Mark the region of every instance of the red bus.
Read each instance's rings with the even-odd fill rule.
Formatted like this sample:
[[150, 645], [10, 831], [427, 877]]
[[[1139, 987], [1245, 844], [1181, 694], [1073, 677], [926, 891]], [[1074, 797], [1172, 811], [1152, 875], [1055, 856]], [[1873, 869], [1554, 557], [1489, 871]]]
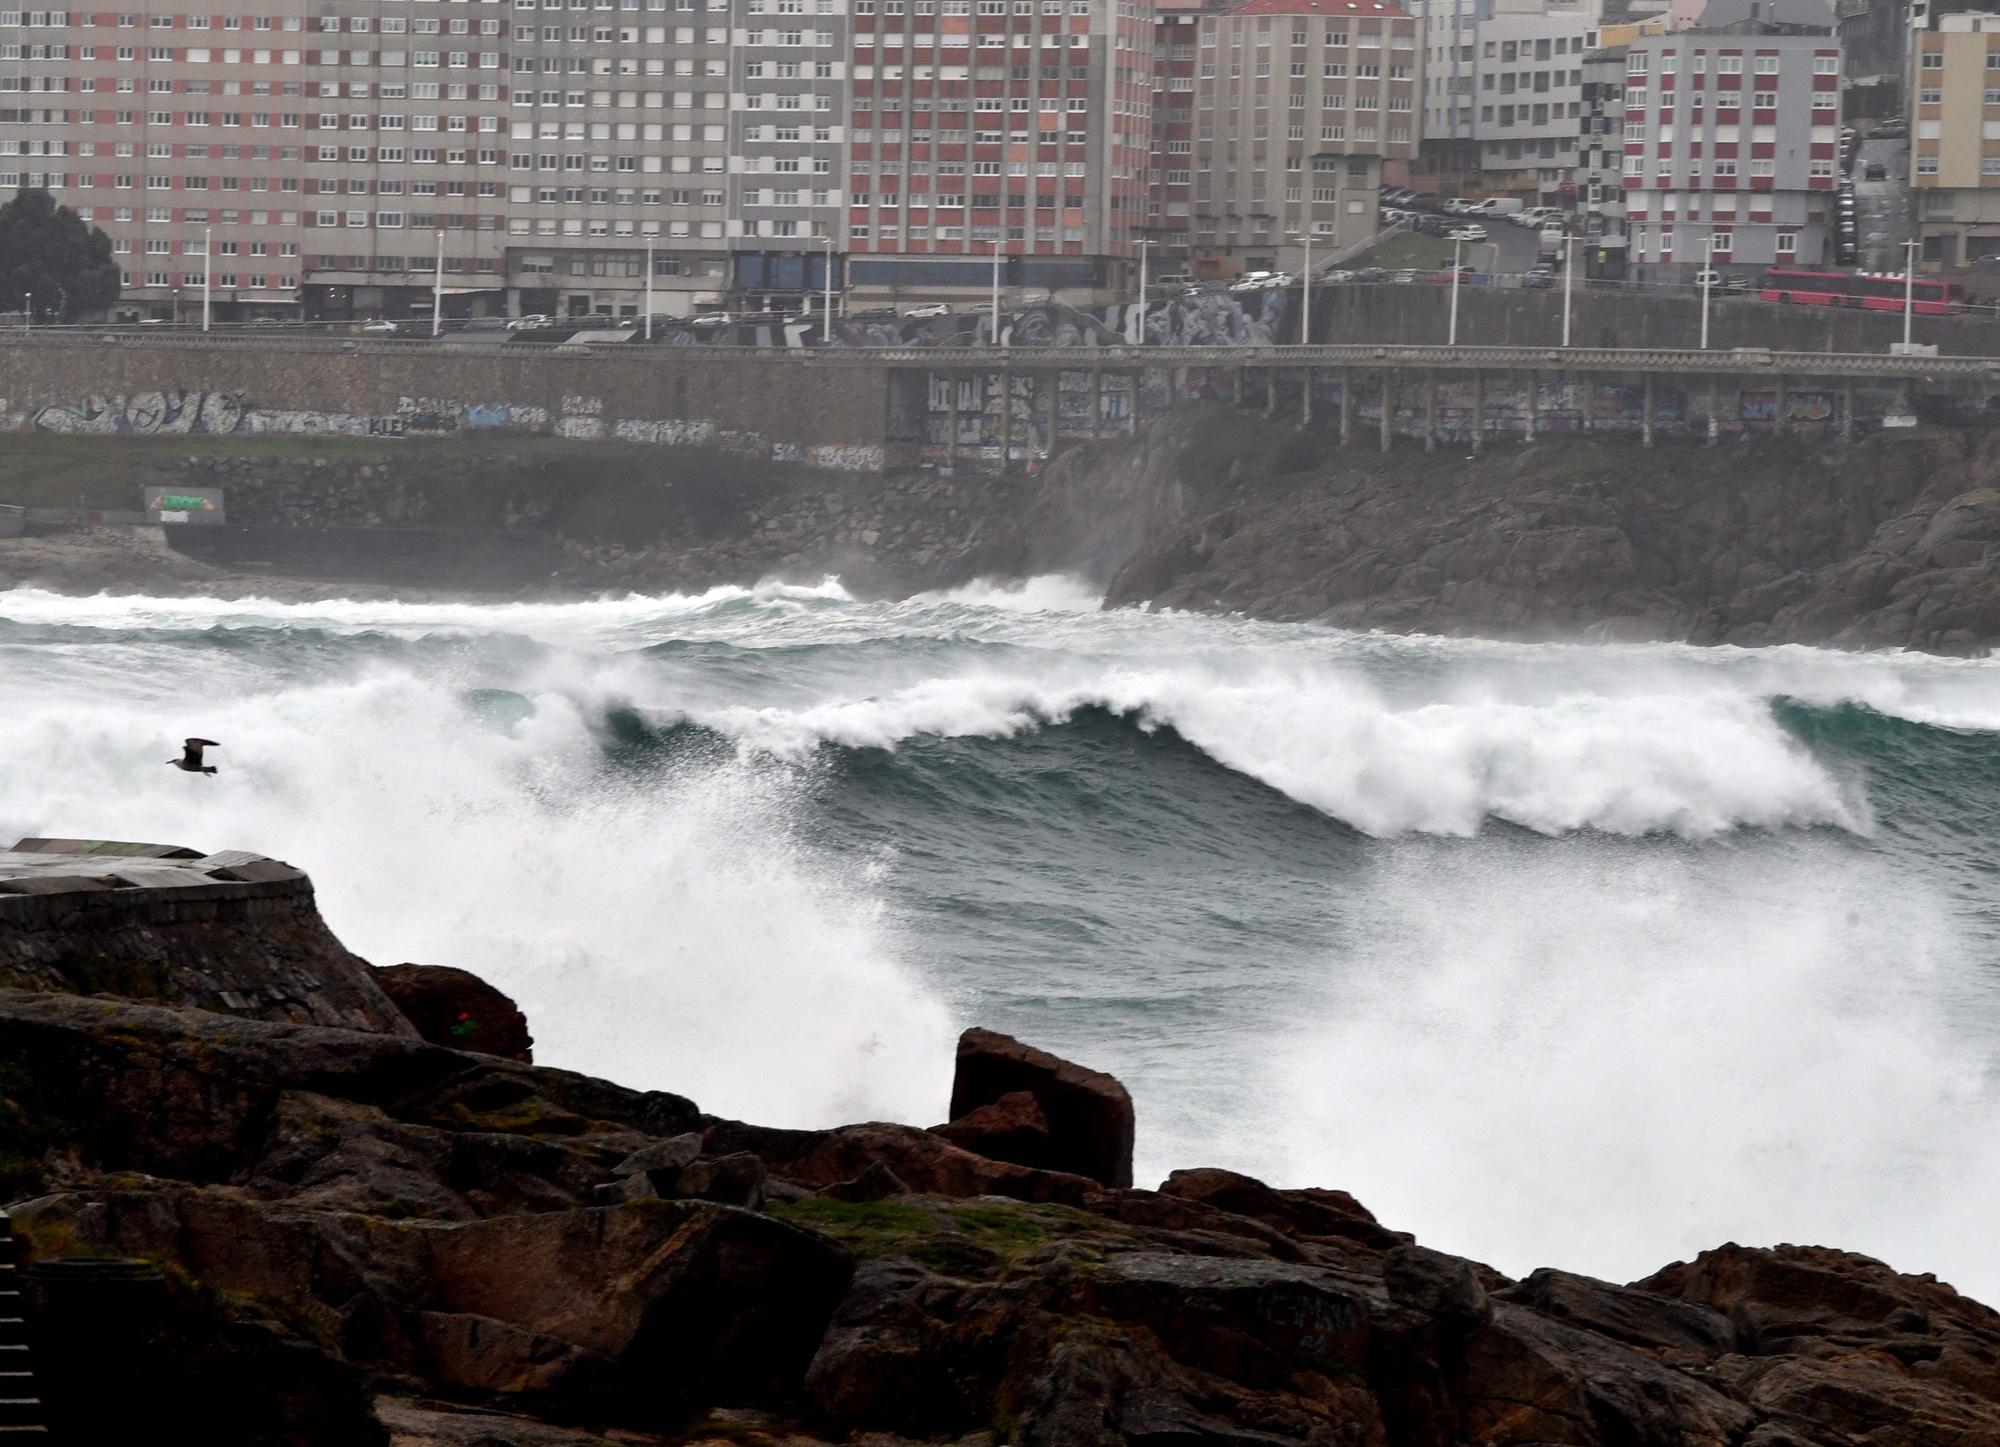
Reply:
[[[1901, 274], [1818, 271], [1775, 267], [1765, 271], [1760, 292], [1761, 300], [1788, 303], [1828, 305], [1899, 311], [1905, 306], [1906, 280]], [[1961, 310], [1965, 299], [1960, 285], [1918, 277], [1909, 287], [1911, 310], [1920, 313], [1940, 313]]]

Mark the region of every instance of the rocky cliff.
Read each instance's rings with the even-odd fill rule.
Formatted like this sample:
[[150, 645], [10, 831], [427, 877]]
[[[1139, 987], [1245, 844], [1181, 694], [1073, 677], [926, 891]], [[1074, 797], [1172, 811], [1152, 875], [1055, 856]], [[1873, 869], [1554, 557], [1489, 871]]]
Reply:
[[116, 1417], [132, 1397], [73, 1387], [103, 1380], [100, 1342], [153, 1419], [202, 1424], [212, 1443], [469, 1443], [569, 1447], [602, 1441], [759, 1444], [1152, 1444], [1657, 1447], [1987, 1447], [2000, 1442], [2000, 1316], [1936, 1280], [1825, 1247], [1727, 1245], [1624, 1286], [1545, 1269], [1520, 1280], [1410, 1240], [1340, 1190], [1279, 1190], [1222, 1170], [1179, 1171], [1154, 1190], [1130, 1188], [1133, 1103], [1112, 1079], [983, 1030], [963, 1039], [947, 1125], [778, 1130], [704, 1115], [692, 1101], [391, 1033], [258, 1019], [114, 997], [0, 989], [0, 1190], [29, 1249], [38, 1369], [73, 1394], [45, 1405], [75, 1435]]
[[[233, 521], [263, 527], [525, 530], [542, 535], [557, 566], [529, 591], [559, 596], [623, 589], [664, 593], [777, 577], [814, 582], [833, 572], [858, 594], [896, 596], [985, 577], [1071, 572], [1105, 586], [1111, 606], [1141, 602], [1353, 627], [1519, 637], [1613, 637], [1753, 644], [1787, 642], [1974, 652], [2000, 637], [2000, 430], [1923, 428], [1843, 443], [1798, 437], [1640, 448], [1628, 437], [1496, 441], [1481, 458], [1400, 441], [1390, 454], [1216, 404], [1189, 407], [1126, 438], [1072, 447], [1034, 478], [917, 473], [863, 478], [618, 444], [412, 443], [274, 457], [211, 438], [200, 452], [121, 439], [25, 438], [19, 456], [0, 457], [0, 497], [79, 507], [129, 504], [142, 481], [224, 487]], [[304, 584], [312, 569], [269, 564], [243, 577], [107, 541], [78, 550], [35, 537], [0, 543], [0, 585], [318, 596], [357, 588]]]
[[1357, 627], [1502, 637], [1606, 637], [1751, 644], [1788, 642], [1974, 652], [2000, 642], [2000, 435], [1986, 429], [1883, 434], [1850, 446], [1796, 439], [1638, 449], [1629, 442], [1571, 437], [1496, 444], [1481, 458], [1401, 444], [1388, 455], [1217, 407], [1182, 413], [1131, 439], [1066, 454], [1042, 478], [1023, 525], [987, 549], [985, 560], [1030, 569], [1081, 563], [1108, 585], [1107, 606], [1143, 603]]

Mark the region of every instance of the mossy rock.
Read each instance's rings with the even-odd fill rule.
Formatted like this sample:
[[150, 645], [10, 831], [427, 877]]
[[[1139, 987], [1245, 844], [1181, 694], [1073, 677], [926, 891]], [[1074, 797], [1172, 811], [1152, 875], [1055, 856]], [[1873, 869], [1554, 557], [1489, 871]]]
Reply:
[[73, 1124], [31, 1072], [17, 1062], [0, 1060], [0, 1204], [38, 1194], [48, 1183], [47, 1156], [74, 1133]]
[[1018, 1264], [1058, 1243], [1090, 1249], [1107, 1249], [1132, 1243], [1132, 1233], [1102, 1218], [1065, 1206], [1010, 1202], [996, 1197], [970, 1201], [933, 1197], [854, 1203], [814, 1197], [770, 1207], [770, 1214], [833, 1239], [860, 1259], [905, 1255], [934, 1272], [963, 1279], [990, 1280], [1005, 1276]]

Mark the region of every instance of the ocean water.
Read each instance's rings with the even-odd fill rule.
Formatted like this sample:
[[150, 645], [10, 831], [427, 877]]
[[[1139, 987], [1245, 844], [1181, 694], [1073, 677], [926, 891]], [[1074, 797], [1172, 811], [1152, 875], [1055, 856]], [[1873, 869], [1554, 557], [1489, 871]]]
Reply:
[[[2000, 737], [2000, 662], [1777, 649], [1515, 645], [1381, 636], [1134, 610], [1104, 613], [1078, 584], [1045, 579], [884, 604], [855, 602], [835, 583], [563, 605], [284, 604], [0, 593], [0, 833], [118, 837], [264, 851], [309, 868], [335, 931], [366, 958], [468, 966], [523, 1002], [543, 1061], [692, 1095], [707, 1110], [782, 1125], [943, 1117], [956, 1031], [984, 1023], [1118, 1074], [1137, 1099], [1141, 1182], [1196, 1164], [1351, 1190], [1389, 1223], [1517, 1274], [1546, 1263], [1627, 1280], [1720, 1241], [1837, 1243], [2000, 1299]], [[165, 768], [185, 733], [222, 740], [213, 779]]]

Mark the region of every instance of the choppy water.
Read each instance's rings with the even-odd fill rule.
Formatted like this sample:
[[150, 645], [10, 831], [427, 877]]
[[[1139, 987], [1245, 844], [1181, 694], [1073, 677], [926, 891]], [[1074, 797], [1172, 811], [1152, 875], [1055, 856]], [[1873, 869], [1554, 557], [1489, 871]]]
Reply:
[[[1549, 1263], [1627, 1279], [1723, 1239], [1841, 1243], [2000, 1300], [2000, 831], [2000, 662], [1776, 650], [1530, 646], [1384, 637], [1135, 611], [1104, 614], [1074, 585], [1045, 580], [885, 605], [854, 603], [835, 584], [559, 606], [293, 605], [0, 593], [0, 836], [51, 833], [260, 849], [310, 868], [333, 927], [365, 957], [467, 965], [521, 998], [546, 1061], [693, 1095], [709, 1110], [785, 1125], [942, 1117], [955, 1030], [987, 1023], [1118, 1073], [1139, 1102], [1141, 1180], [1194, 1163], [1352, 1190], [1389, 1222], [1514, 1272]], [[184, 733], [223, 740], [214, 779], [164, 768]]]

